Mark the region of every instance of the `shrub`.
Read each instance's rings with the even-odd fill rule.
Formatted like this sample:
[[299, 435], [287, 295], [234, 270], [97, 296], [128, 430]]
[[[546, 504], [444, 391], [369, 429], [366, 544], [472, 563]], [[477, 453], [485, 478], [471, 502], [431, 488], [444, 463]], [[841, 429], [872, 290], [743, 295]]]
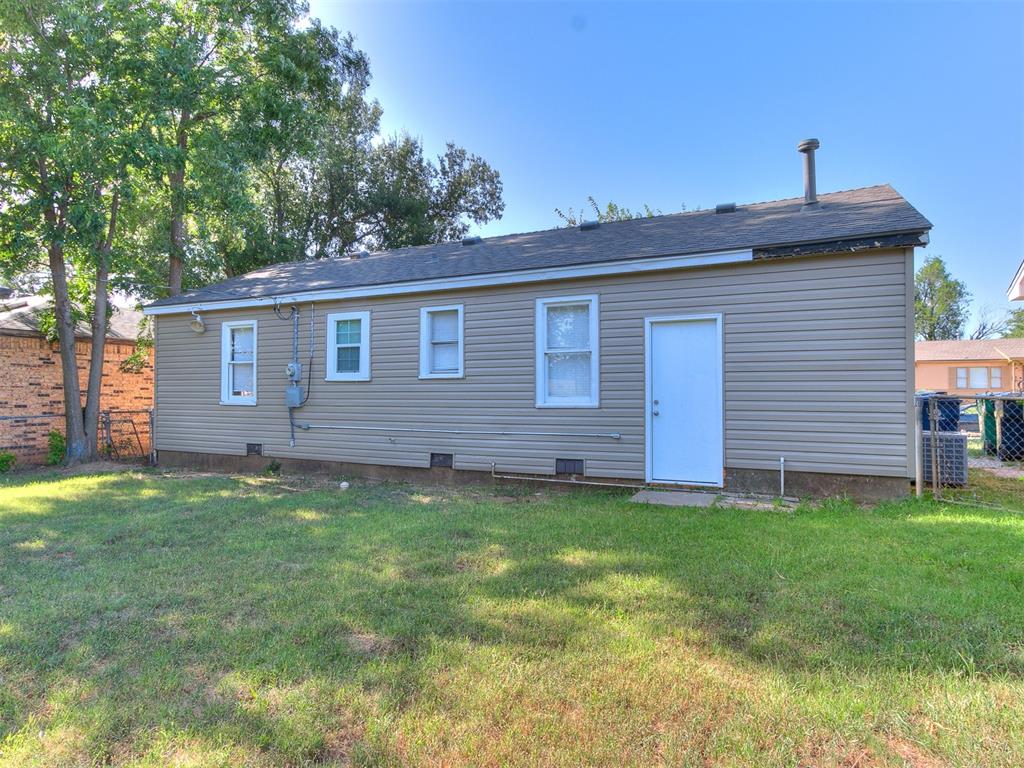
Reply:
[[16, 458], [13, 453], [4, 451], [5, 452], [0, 452], [0, 474], [10, 471], [16, 462]]
[[66, 441], [64, 435], [57, 430], [49, 431], [48, 440], [48, 450], [46, 459], [46, 463], [50, 465], [56, 465], [60, 464], [64, 461], [66, 453]]
[[141, 373], [144, 369], [149, 360], [149, 353], [153, 346], [153, 340], [141, 337], [137, 340], [135, 350], [120, 363], [119, 368], [123, 373]]

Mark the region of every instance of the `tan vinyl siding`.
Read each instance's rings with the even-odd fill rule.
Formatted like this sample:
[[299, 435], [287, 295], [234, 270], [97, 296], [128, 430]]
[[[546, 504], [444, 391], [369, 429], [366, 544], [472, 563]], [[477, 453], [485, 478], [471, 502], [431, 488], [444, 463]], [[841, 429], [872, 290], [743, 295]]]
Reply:
[[[492, 461], [502, 471], [553, 473], [555, 457], [586, 459], [589, 476], [644, 478], [644, 317], [719, 312], [724, 317], [725, 464], [727, 468], [776, 469], [782, 454], [789, 470], [907, 477], [908, 316], [907, 251], [807, 258], [515, 286], [319, 303], [315, 305], [315, 352], [310, 399], [296, 414], [297, 421], [352, 426], [622, 434], [620, 438], [427, 434], [346, 430], [297, 430], [295, 448], [289, 448], [288, 412], [284, 406], [285, 366], [291, 357], [292, 326], [264, 308], [203, 313], [208, 331], [199, 337], [190, 330], [188, 314], [161, 317], [157, 326], [157, 448], [165, 450], [241, 454], [249, 442], [263, 443], [266, 456], [428, 467], [430, 452], [454, 452], [456, 468], [490, 471]], [[598, 294], [600, 306], [600, 408], [535, 408], [535, 298]], [[465, 375], [462, 379], [419, 380], [419, 311], [422, 306], [463, 303]], [[220, 406], [220, 322], [244, 319], [259, 320], [258, 406]], [[371, 311], [371, 380], [363, 382], [324, 381], [326, 313], [356, 310]], [[301, 305], [299, 351], [304, 366], [308, 364], [310, 304]]]

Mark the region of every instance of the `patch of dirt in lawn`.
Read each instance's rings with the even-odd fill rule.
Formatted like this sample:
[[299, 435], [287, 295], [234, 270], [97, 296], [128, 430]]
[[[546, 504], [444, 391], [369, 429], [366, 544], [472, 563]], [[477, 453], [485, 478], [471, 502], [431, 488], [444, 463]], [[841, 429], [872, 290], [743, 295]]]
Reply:
[[915, 743], [901, 737], [891, 736], [888, 740], [888, 746], [895, 753], [907, 764], [913, 768], [945, 768], [946, 764], [928, 753]]
[[995, 458], [986, 456], [984, 457], [972, 457], [968, 459], [968, 464], [970, 468], [980, 470], [998, 477], [1014, 479], [1024, 479], [1024, 466], [1019, 463], [1004, 463]]
[[110, 461], [94, 461], [60, 469], [61, 474], [67, 476], [74, 476], [95, 474], [127, 472], [138, 468], [138, 465], [134, 465]]
[[351, 649], [365, 656], [384, 656], [397, 650], [399, 644], [392, 639], [375, 633], [351, 633], [344, 636], [345, 641]]
[[347, 722], [327, 731], [324, 737], [324, 748], [320, 758], [340, 765], [349, 765], [356, 745], [362, 740], [365, 730], [361, 724]]

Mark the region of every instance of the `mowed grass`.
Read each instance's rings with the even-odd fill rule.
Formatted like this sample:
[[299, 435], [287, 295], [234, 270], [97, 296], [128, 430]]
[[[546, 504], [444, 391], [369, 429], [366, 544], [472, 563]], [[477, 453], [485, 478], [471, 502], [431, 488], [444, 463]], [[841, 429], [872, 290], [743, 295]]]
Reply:
[[314, 480], [137, 473], [0, 479], [0, 765], [710, 766], [1020, 766], [1024, 759], [1024, 482], [981, 478], [986, 499], [1010, 510], [911, 500], [866, 509], [844, 502], [789, 510], [681, 509], [631, 505], [623, 493], [448, 490], [355, 482], [348, 492]]

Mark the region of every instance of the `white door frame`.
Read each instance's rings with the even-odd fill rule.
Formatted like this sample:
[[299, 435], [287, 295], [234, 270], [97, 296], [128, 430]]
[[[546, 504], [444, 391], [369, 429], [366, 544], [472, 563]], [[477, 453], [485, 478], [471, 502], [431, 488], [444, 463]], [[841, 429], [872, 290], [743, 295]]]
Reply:
[[[724, 483], [725, 441], [724, 370], [723, 319], [722, 313], [694, 314], [644, 317], [645, 399], [645, 482], [652, 483], [692, 486], [723, 487]], [[717, 482], [697, 482], [656, 480], [653, 476], [653, 427], [651, 419], [653, 403], [652, 388], [652, 362], [651, 358], [652, 336], [652, 325], [659, 323], [669, 323], [702, 320], [712, 320], [716, 321], [718, 355], [720, 363], [718, 371], [718, 394], [722, 420], [722, 454], [721, 458], [722, 474]]]

